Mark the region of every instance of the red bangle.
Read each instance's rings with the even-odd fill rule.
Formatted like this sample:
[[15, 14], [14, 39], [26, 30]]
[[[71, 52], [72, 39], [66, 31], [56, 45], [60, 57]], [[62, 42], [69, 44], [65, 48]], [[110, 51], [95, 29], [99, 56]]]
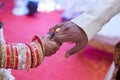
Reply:
[[37, 41], [34, 41], [34, 43], [35, 43], [37, 48], [39, 52], [40, 62], [38, 65], [40, 65], [42, 62], [44, 57], [41, 46], [40, 45]]
[[34, 65], [35, 61], [34, 53], [30, 44], [28, 44], [26, 45], [30, 48], [31, 54], [31, 69]]
[[37, 66], [40, 60], [39, 53], [37, 48], [35, 44], [33, 43], [29, 44], [31, 45], [35, 59], [34, 66], [35, 68]]
[[16, 45], [15, 46], [14, 48], [15, 52], [15, 64], [14, 69], [18, 69], [18, 49]]
[[42, 48], [42, 52], [44, 53], [44, 46], [42, 42], [42, 41], [38, 35], [35, 35], [32, 40], [32, 41], [36, 41], [40, 44]]
[[15, 48], [15, 44], [11, 44], [13, 45], [13, 50], [14, 56], [13, 54], [14, 60], [13, 70], [14, 68], [15, 70], [16, 62], [16, 53]]
[[6, 59], [6, 68], [10, 68], [10, 45], [8, 44], [6, 44], [6, 55], [7, 53], [6, 57], [7, 61]]
[[26, 70], [29, 70], [31, 66], [31, 52], [28, 45], [26, 45]]

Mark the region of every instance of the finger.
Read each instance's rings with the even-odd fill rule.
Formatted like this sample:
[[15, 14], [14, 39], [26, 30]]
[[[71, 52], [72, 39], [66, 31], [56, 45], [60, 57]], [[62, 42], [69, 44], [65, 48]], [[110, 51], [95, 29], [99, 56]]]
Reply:
[[50, 40], [52, 36], [50, 34], [46, 34], [48, 35], [45, 35], [45, 38], [49, 40]]
[[62, 42], [60, 43], [65, 42], [71, 41], [71, 38], [74, 38], [70, 36], [72, 35], [70, 35], [71, 33], [69, 29], [71, 28], [67, 26], [66, 27], [62, 27], [59, 32], [55, 32], [51, 40], [58, 42]]
[[76, 43], [76, 44], [73, 48], [66, 52], [65, 57], [67, 58], [72, 55], [74, 54], [85, 47], [82, 42], [82, 45], [81, 42], [80, 42]]
[[61, 28], [63, 26], [63, 22], [62, 24], [55, 25], [54, 27], [50, 28], [48, 34], [51, 35], [51, 39], [53, 37], [56, 32], [56, 31], [57, 28]]
[[65, 24], [63, 23], [59, 24], [58, 24], [51, 28], [50, 28], [49, 32], [53, 32], [54, 31], [58, 28], [60, 28]]
[[51, 35], [49, 34], [46, 35], [41, 38], [43, 39], [50, 40], [51, 39]]
[[52, 35], [47, 34], [46, 37], [46, 38], [50, 40], [51, 36]]

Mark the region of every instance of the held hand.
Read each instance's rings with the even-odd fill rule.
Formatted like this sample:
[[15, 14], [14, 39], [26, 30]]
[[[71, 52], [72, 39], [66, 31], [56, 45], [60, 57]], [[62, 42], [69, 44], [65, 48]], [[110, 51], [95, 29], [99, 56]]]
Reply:
[[[66, 58], [73, 54], [81, 49], [82, 49], [87, 45], [88, 41], [87, 37], [83, 30], [72, 22], [70, 21], [66, 22], [65, 22], [61, 24], [59, 24], [50, 29], [50, 32], [49, 32], [51, 36], [51, 40], [52, 40], [61, 44], [64, 42], [75, 42], [76, 44], [73, 48], [68, 51], [67, 51], [65, 56]], [[51, 31], [55, 30], [54, 31], [54, 32]], [[60, 30], [57, 30], [58, 29]]]
[[42, 41], [44, 45], [44, 49], [45, 53], [44, 55], [46, 56], [50, 56], [56, 53], [57, 49], [58, 50], [60, 46], [59, 44], [55, 42], [50, 40], [50, 35], [46, 35], [42, 37]]

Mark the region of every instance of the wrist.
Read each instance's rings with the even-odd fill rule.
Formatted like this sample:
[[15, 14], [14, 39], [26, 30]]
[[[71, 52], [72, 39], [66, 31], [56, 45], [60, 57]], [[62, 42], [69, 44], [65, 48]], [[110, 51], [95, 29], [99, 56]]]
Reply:
[[81, 35], [80, 37], [83, 37], [80, 39], [85, 39], [86, 42], [90, 41], [88, 39], [88, 37], [85, 31], [79, 26], [73, 22], [71, 20], [71, 23], [75, 25], [80, 31]]

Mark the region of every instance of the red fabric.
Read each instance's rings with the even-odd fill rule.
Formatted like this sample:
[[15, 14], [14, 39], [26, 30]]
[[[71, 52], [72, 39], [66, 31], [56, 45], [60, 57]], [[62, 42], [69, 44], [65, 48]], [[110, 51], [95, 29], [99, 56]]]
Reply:
[[[65, 52], [73, 45], [69, 43], [65, 43], [56, 54], [50, 57], [46, 57], [43, 62], [39, 67], [29, 70], [31, 71], [17, 70], [12, 70], [13, 75], [15, 76], [16, 80], [104, 80], [105, 75], [112, 61], [112, 55], [108, 53], [95, 49], [90, 46], [87, 46], [84, 51], [80, 54], [81, 53], [78, 53], [72, 56], [67, 59], [64, 58]], [[34, 17], [22, 16], [15, 16], [11, 13], [12, 7], [13, 9], [12, 0], [8, 0], [8, 1], [3, 9], [0, 13], [0, 19], [3, 21], [4, 25], [4, 30], [5, 40], [9, 42], [16, 42], [29, 43], [34, 35], [37, 34], [41, 36], [45, 35], [48, 31], [50, 27], [54, 26], [55, 24], [60, 23], [61, 15], [60, 17], [61, 13], [60, 11], [56, 11], [48, 13], [39, 13], [35, 16]]]

